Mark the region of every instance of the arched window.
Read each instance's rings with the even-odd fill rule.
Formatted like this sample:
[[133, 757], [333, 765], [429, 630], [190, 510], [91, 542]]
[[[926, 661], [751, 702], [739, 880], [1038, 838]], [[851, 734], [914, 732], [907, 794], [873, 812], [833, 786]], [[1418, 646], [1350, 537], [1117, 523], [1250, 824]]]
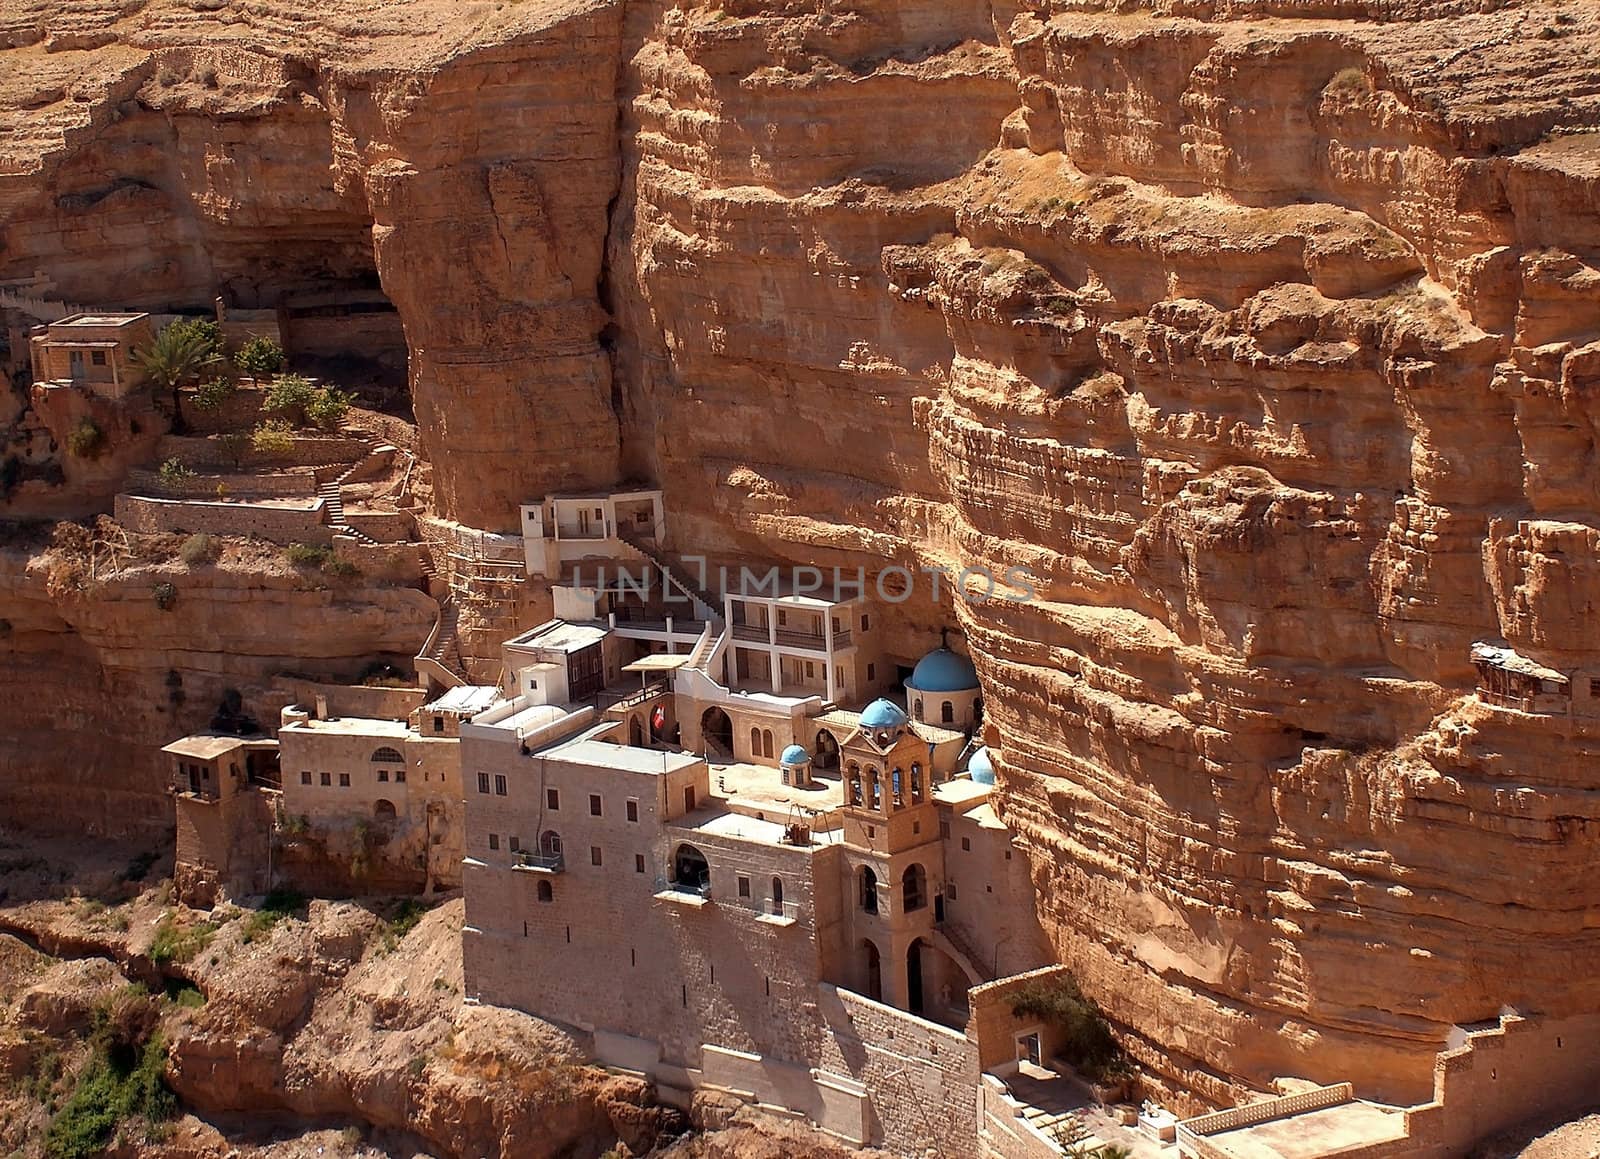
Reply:
[[762, 755], [766, 758], [773, 758], [775, 750], [773, 730], [767, 729], [762, 731]]
[[781, 915], [783, 911], [784, 892], [782, 878], [774, 876], [771, 882], [771, 896], [773, 913]]
[[539, 902], [553, 902], [553, 885], [547, 880], [540, 880], [537, 884], [537, 897]]
[[905, 870], [902, 879], [902, 887], [903, 909], [908, 912], [923, 908], [926, 904], [926, 875], [920, 864], [914, 863]]
[[947, 700], [942, 702], [941, 707], [941, 721], [946, 724], [954, 722], [954, 704]]
[[708, 862], [702, 853], [692, 845], [683, 844], [678, 846], [673, 855], [673, 882], [678, 888], [704, 893], [709, 891], [710, 881], [710, 871]]
[[859, 807], [863, 802], [862, 783], [859, 765], [852, 762], [848, 767], [849, 803]]
[[914, 700], [913, 715], [918, 721], [923, 721], [923, 700], [919, 697]]
[[903, 773], [901, 769], [896, 768], [891, 771], [891, 785], [893, 808], [898, 809], [903, 808], [905, 803], [904, 796]]
[[563, 854], [562, 838], [555, 830], [547, 830], [540, 834], [539, 849], [541, 856], [548, 858], [561, 858]]
[[379, 820], [391, 820], [396, 818], [397, 814], [396, 808], [393, 803], [386, 799], [380, 799], [375, 802], [374, 815]]
[[403, 764], [404, 760], [403, 756], [393, 748], [385, 746], [377, 749], [373, 752], [370, 758], [370, 763], [398, 763]]
[[860, 905], [862, 910], [867, 913], [875, 914], [879, 912], [878, 903], [878, 881], [874, 870], [869, 866], [863, 866], [859, 877], [860, 889]]
[[761, 730], [756, 727], [752, 727], [750, 733], [751, 755], [754, 757], [759, 757], [762, 751], [761, 740]]
[[923, 799], [923, 790], [922, 771], [919, 763], [912, 763], [910, 770], [910, 787], [911, 801], [913, 805], [920, 804]]
[[867, 773], [869, 784], [869, 807], [875, 811], [882, 811], [882, 787], [880, 782], [878, 770], [874, 768], [868, 768]]

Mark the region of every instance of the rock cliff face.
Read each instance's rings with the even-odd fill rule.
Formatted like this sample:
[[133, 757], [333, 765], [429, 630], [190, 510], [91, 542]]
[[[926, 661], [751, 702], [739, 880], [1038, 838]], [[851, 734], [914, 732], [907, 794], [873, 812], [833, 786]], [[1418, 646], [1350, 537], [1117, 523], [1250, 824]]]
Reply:
[[[73, 2], [12, 18], [0, 187], [0, 281], [41, 275], [63, 296], [89, 301], [195, 300], [223, 284], [260, 294], [376, 273], [405, 320], [417, 410], [443, 517], [511, 529], [519, 499], [633, 476], [660, 480], [678, 542], [724, 557], [865, 566], [1029, 568], [1033, 601], [933, 599], [927, 583], [886, 615], [895, 654], [911, 659], [952, 619], [964, 630], [982, 675], [1006, 818], [1023, 836], [1052, 939], [1155, 1072], [1209, 1100], [1284, 1074], [1357, 1082], [1368, 1096], [1419, 1098], [1448, 1027], [1511, 1003], [1554, 1012], [1596, 1007], [1593, 861], [1600, 815], [1587, 765], [1600, 731], [1586, 716], [1599, 511], [1592, 396], [1600, 359], [1600, 17], [1577, 0], [1230, 0], [1011, 7], [1001, 2], [425, 4], [131, 3], [109, 24]], [[1530, 718], [1472, 700], [1471, 643], [1496, 638], [1580, 676], [1574, 717]]]

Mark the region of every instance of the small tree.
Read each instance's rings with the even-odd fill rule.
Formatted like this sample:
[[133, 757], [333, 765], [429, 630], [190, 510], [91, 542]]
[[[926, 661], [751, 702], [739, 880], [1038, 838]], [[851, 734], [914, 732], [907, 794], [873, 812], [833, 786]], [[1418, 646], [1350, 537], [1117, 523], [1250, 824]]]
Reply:
[[103, 450], [105, 441], [103, 431], [93, 419], [85, 417], [69, 432], [66, 439], [68, 450], [75, 456], [81, 458], [94, 458]]
[[235, 384], [229, 379], [219, 377], [201, 385], [197, 390], [194, 401], [196, 406], [203, 410], [212, 411], [221, 409], [236, 392]]
[[353, 401], [353, 395], [337, 389], [328, 388], [318, 391], [306, 410], [306, 418], [319, 429], [328, 430], [336, 428], [345, 418]]
[[180, 389], [183, 385], [198, 378], [221, 361], [219, 328], [215, 322], [197, 321], [172, 323], [158, 333], [149, 346], [133, 351], [134, 362], [159, 386], [171, 393], [174, 430], [181, 432], [185, 427], [181, 409]]
[[251, 448], [252, 436], [241, 432], [228, 432], [216, 437], [215, 441], [219, 449], [230, 461], [235, 471], [240, 469], [246, 452]]
[[233, 357], [234, 365], [258, 384], [263, 377], [277, 375], [285, 365], [284, 351], [278, 343], [265, 336], [256, 336], [248, 340]]
[[158, 469], [158, 476], [163, 483], [170, 485], [176, 485], [193, 476], [194, 472], [179, 457], [170, 457], [162, 462]]
[[293, 451], [294, 445], [293, 429], [283, 420], [270, 420], [259, 425], [251, 435], [251, 444], [254, 450], [264, 455], [277, 456], [287, 455]]
[[291, 425], [298, 426], [306, 422], [308, 411], [316, 400], [319, 392], [306, 378], [296, 374], [277, 375], [268, 389], [262, 403], [262, 410], [278, 416]]

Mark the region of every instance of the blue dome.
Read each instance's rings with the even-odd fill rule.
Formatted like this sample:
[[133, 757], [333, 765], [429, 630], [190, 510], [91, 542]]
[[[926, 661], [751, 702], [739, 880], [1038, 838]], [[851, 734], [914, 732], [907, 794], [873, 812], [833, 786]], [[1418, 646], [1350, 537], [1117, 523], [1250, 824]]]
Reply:
[[968, 771], [973, 782], [986, 785], [994, 785], [996, 780], [995, 770], [987, 746], [980, 748], [973, 753], [968, 763]]
[[793, 744], [784, 749], [780, 757], [780, 763], [786, 765], [797, 765], [809, 762], [810, 756], [806, 749], [798, 744]]
[[907, 724], [909, 719], [905, 711], [897, 705], [887, 699], [879, 698], [867, 706], [860, 715], [860, 726], [865, 729], [893, 728]]
[[980, 687], [975, 668], [969, 659], [946, 648], [942, 647], [930, 652], [919, 661], [906, 685], [918, 691], [938, 693], [975, 690]]

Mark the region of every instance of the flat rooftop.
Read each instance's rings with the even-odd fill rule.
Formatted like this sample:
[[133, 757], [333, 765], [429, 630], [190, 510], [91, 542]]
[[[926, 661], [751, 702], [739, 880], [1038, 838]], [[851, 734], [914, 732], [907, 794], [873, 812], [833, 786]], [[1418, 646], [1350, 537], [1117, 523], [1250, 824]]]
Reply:
[[146, 313], [106, 313], [92, 314], [86, 313], [66, 317], [50, 325], [54, 327], [114, 327], [126, 325], [147, 317]]
[[715, 763], [712, 767], [712, 787], [721, 795], [750, 807], [778, 813], [794, 806], [825, 813], [842, 807], [844, 798], [843, 783], [837, 778], [813, 781], [818, 787], [811, 789], [803, 789], [782, 784], [780, 769], [747, 763], [732, 763], [725, 765]]
[[[749, 815], [708, 806], [686, 815], [668, 825], [669, 829], [688, 833], [703, 834], [764, 845], [785, 845], [786, 821], [753, 817]], [[842, 829], [810, 831], [810, 846], [785, 846], [789, 848], [803, 849], [835, 843], [842, 840]]]
[[280, 728], [280, 734], [293, 731], [345, 735], [362, 735], [378, 737], [404, 739], [409, 733], [408, 722], [379, 718], [342, 716], [329, 719], [295, 722]]
[[497, 686], [464, 685], [450, 689], [437, 699], [425, 705], [425, 709], [430, 710], [475, 714], [486, 709], [500, 698], [500, 692]]
[[690, 768], [703, 762], [696, 754], [621, 745], [593, 739], [587, 734], [576, 739], [557, 743], [538, 752], [539, 756], [587, 766], [644, 774], [661, 775]]
[[573, 652], [600, 642], [610, 630], [602, 624], [553, 621], [507, 641], [504, 646], [556, 650], [566, 652]]
[[1406, 1138], [1406, 1115], [1402, 1109], [1358, 1101], [1338, 1105], [1206, 1136], [1207, 1142], [1238, 1159], [1319, 1159]]
[[163, 747], [162, 752], [199, 760], [211, 760], [249, 743], [253, 739], [258, 745], [263, 738], [247, 738], [231, 735], [207, 734], [197, 734], [182, 738]]

